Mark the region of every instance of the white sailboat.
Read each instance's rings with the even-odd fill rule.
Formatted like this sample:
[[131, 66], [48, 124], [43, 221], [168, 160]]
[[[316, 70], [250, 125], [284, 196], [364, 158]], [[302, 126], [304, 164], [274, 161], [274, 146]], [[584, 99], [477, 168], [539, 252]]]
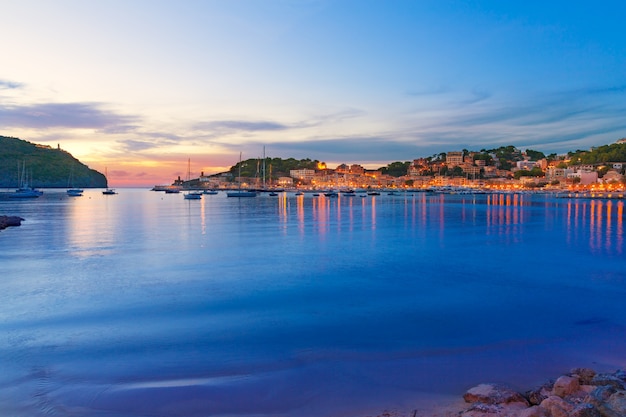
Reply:
[[31, 187], [29, 183], [28, 178], [25, 167], [25, 160], [22, 165], [22, 169], [20, 171], [19, 162], [18, 163], [18, 188], [13, 193], [9, 193], [8, 196], [10, 198], [37, 198], [43, 195], [43, 191], [37, 190]]
[[108, 188], [108, 174], [107, 167], [105, 167], [105, 177], [107, 180], [107, 188], [103, 191], [102, 192], [103, 195], [113, 195], [117, 194], [115, 190], [113, 189]]
[[[198, 200], [202, 198], [202, 194], [201, 192], [193, 191], [188, 191], [188, 192], [184, 194], [184, 199], [189, 200]], [[188, 159], [188, 167], [187, 180], [189, 183], [190, 179], [190, 159]]]
[[75, 197], [82, 196], [83, 190], [84, 189], [77, 188], [73, 186], [73, 166], [70, 170], [70, 174], [68, 180], [68, 188], [66, 191], [67, 195], [71, 197]]
[[239, 189], [235, 191], [233, 191], [227, 192], [227, 197], [257, 197], [257, 195], [256, 191], [250, 190], [242, 190], [241, 187], [241, 164], [242, 156], [240, 151], [239, 169], [238, 173], [239, 185]]

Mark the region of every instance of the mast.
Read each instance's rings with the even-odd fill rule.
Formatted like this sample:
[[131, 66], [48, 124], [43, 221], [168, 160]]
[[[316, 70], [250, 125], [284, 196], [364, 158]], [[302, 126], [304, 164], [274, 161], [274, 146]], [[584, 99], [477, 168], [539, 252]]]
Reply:
[[266, 159], [265, 150], [265, 146], [263, 146], [263, 188], [265, 191], [266, 187], [266, 170], [265, 172], [266, 164]]

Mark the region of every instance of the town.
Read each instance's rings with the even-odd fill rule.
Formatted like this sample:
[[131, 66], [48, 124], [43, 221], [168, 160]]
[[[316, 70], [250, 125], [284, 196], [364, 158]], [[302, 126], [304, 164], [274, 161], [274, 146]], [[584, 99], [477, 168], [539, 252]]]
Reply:
[[201, 174], [199, 178], [187, 181], [178, 178], [170, 187], [189, 189], [226, 189], [237, 187], [262, 190], [271, 189], [301, 190], [352, 189], [374, 190], [378, 189], [423, 190], [448, 188], [489, 191], [544, 190], [582, 192], [624, 192], [626, 185], [625, 177], [626, 161], [626, 137], [610, 145], [606, 145], [586, 151], [569, 152], [565, 155], [545, 155], [541, 152], [529, 150], [521, 151], [511, 145], [492, 150], [471, 151], [465, 150], [442, 153], [408, 162], [395, 162], [376, 170], [369, 170], [358, 164], [341, 164], [335, 168], [328, 168], [324, 162], [306, 160], [297, 162], [307, 167], [299, 166], [277, 175], [272, 174], [272, 159], [250, 159], [232, 167], [228, 172], [212, 175]]

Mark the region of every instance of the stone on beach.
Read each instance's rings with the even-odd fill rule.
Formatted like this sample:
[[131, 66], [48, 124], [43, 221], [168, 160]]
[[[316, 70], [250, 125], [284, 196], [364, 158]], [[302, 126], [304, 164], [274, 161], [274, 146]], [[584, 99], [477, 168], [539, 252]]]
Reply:
[[0, 217], [0, 230], [4, 229], [11, 226], [19, 226], [21, 225], [21, 221], [24, 221], [24, 219], [20, 217], [16, 216], [7, 216], [3, 215], [1, 216]]
[[580, 390], [580, 383], [578, 378], [573, 376], [560, 376], [554, 384], [553, 391], [554, 395], [562, 398], [575, 393]]
[[465, 392], [463, 397], [467, 403], [473, 403], [480, 402], [486, 404], [496, 404], [523, 403], [529, 405], [526, 399], [520, 394], [507, 387], [495, 384], [481, 384]]

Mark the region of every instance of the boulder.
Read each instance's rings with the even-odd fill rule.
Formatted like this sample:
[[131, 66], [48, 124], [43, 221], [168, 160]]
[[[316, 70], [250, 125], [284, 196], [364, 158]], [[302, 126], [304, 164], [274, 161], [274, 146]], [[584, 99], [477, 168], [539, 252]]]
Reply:
[[572, 395], [580, 390], [580, 384], [578, 378], [570, 376], [561, 376], [555, 381], [553, 389], [553, 394], [562, 398]]
[[0, 230], [4, 229], [11, 226], [21, 226], [21, 221], [25, 220], [23, 218], [16, 216], [0, 216]]
[[619, 390], [610, 396], [606, 403], [607, 407], [611, 409], [615, 415], [626, 416], [626, 390]]
[[603, 417], [600, 413], [592, 404], [586, 403], [580, 403], [575, 406], [573, 410], [569, 413], [569, 417]]
[[593, 369], [585, 368], [575, 368], [570, 371], [570, 375], [578, 378], [581, 385], [590, 385], [596, 373]]
[[545, 399], [552, 394], [554, 382], [550, 381], [539, 387], [532, 390], [526, 392], [525, 395], [531, 405], [538, 405]]
[[[481, 402], [477, 402], [472, 404], [470, 408], [461, 413], [459, 417], [518, 417], [528, 409], [525, 404], [518, 402], [503, 404], [485, 404]], [[550, 417], [546, 414], [538, 414], [535, 416], [531, 415], [525, 417]]]
[[569, 417], [569, 413], [574, 410], [574, 406], [556, 395], [553, 395], [543, 400], [540, 406], [548, 411], [551, 417]]
[[590, 384], [597, 386], [610, 386], [616, 389], [622, 389], [620, 390], [626, 389], [625, 382], [617, 376], [609, 374], [599, 374], [595, 375]]
[[545, 408], [535, 405], [534, 406], [527, 408], [523, 410], [519, 413], [518, 417], [550, 417], [547, 410]]
[[521, 403], [527, 407], [529, 404], [527, 400], [520, 394], [507, 387], [495, 384], [481, 384], [472, 388], [465, 393], [463, 397], [466, 402], [470, 403], [499, 404]]
[[585, 400], [587, 402], [593, 405], [599, 412], [602, 417], [622, 417], [626, 416], [626, 390], [618, 390], [610, 385], [604, 385], [596, 388]]

